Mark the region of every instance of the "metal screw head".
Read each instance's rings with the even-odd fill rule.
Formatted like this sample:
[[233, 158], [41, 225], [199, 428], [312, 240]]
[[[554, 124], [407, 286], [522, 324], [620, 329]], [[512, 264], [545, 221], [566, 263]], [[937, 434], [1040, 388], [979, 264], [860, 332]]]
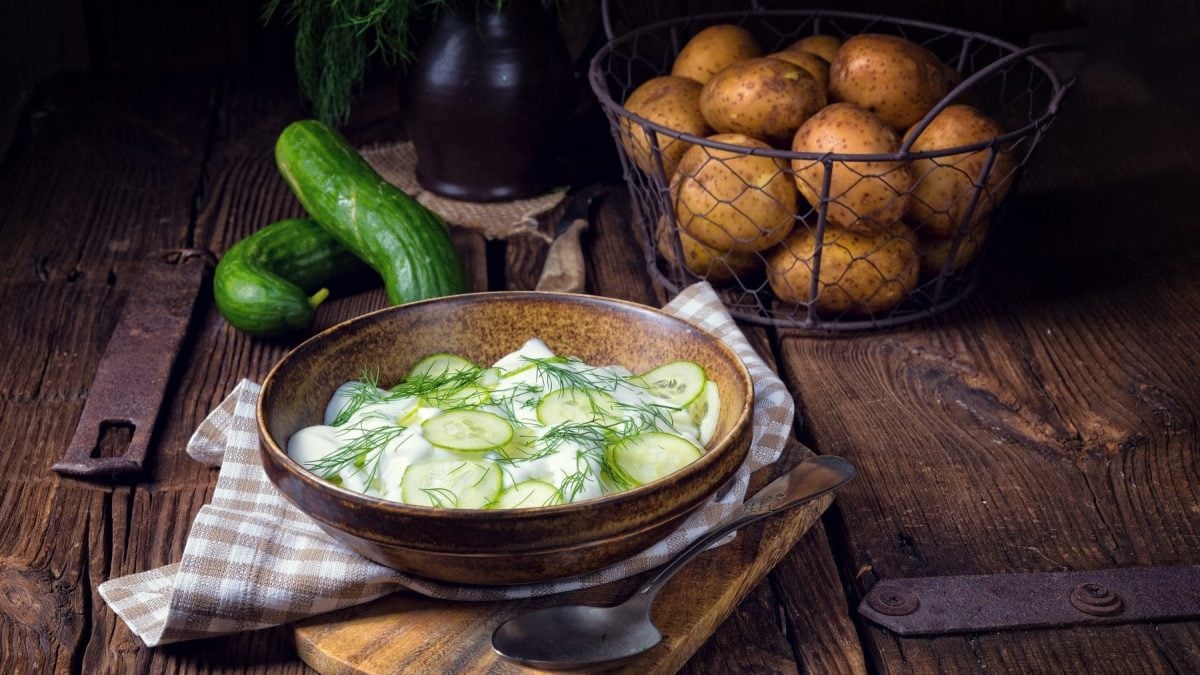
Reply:
[[919, 597], [912, 591], [893, 584], [879, 583], [866, 596], [867, 604], [876, 611], [882, 614], [890, 616], [904, 616], [913, 613], [920, 607]]
[[1075, 587], [1070, 594], [1071, 604], [1080, 611], [1093, 616], [1113, 616], [1119, 614], [1123, 611], [1123, 602], [1120, 596], [1101, 584], [1093, 582], [1086, 582]]

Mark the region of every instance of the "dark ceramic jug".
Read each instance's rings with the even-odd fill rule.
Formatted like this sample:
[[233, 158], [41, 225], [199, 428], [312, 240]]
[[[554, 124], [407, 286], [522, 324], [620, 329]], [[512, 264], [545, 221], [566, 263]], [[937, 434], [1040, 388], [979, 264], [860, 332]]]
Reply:
[[410, 74], [406, 108], [406, 127], [418, 155], [417, 179], [424, 188], [447, 197], [476, 202], [509, 200], [536, 194], [554, 185], [552, 155], [572, 95], [570, 60], [558, 30], [538, 0], [508, 0], [498, 11], [492, 3], [466, 1], [458, 12], [446, 12], [423, 47]]

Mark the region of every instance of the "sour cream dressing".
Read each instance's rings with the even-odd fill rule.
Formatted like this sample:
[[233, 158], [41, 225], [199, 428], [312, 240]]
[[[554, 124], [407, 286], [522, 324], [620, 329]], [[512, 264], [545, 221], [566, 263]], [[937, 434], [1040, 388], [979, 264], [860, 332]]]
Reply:
[[[584, 439], [562, 438], [551, 441], [546, 435], [555, 427], [539, 421], [538, 406], [543, 397], [575, 378], [550, 377], [538, 363], [557, 356], [542, 340], [534, 338], [495, 363], [489, 400], [476, 408], [507, 420], [514, 430], [514, 440], [505, 448], [483, 452], [458, 452], [439, 447], [426, 440], [421, 423], [447, 412], [415, 396], [396, 397], [394, 393], [360, 381], [349, 381], [337, 388], [325, 410], [324, 424], [301, 429], [288, 440], [287, 452], [294, 460], [347, 489], [390, 500], [403, 501], [401, 484], [410, 465], [443, 460], [494, 461], [501, 469], [502, 489], [534, 478], [558, 488], [563, 503], [592, 498], [620, 489], [606, 479], [602, 465], [604, 451]], [[633, 373], [620, 366], [592, 366], [576, 360], [557, 360], [555, 365], [578, 374], [615, 400], [616, 423], [625, 423], [678, 436], [701, 448], [710, 440], [718, 406], [714, 405], [699, 419], [693, 410], [675, 408], [629, 380]], [[359, 460], [330, 467], [331, 456], [352, 456], [356, 447], [373, 448]], [[716, 384], [709, 380], [704, 386], [713, 388], [708, 401], [715, 404]], [[369, 387], [371, 402], [361, 403], [364, 389]], [[658, 411], [657, 419], [644, 413], [648, 410]], [[348, 410], [348, 418], [334, 424]]]

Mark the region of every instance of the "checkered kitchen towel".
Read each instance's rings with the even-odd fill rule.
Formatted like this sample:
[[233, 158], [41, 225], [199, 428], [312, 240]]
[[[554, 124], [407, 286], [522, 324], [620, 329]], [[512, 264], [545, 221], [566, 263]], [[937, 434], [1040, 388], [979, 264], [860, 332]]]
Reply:
[[148, 646], [264, 628], [363, 603], [403, 588], [446, 600], [477, 601], [519, 598], [564, 592], [625, 578], [662, 564], [743, 502], [751, 473], [779, 458], [790, 430], [795, 405], [784, 385], [759, 358], [709, 285], [701, 282], [684, 290], [663, 311], [712, 332], [731, 346], [744, 361], [754, 381], [754, 428], [751, 452], [729, 488], [698, 510], [677, 531], [638, 555], [610, 567], [575, 578], [526, 586], [486, 587], [460, 586], [414, 577], [366, 560], [337, 542], [293, 506], [270, 483], [260, 465], [255, 413], [260, 386], [246, 379], [203, 421], [186, 448], [194, 459], [221, 468], [212, 502], [202, 507], [193, 524], [180, 562], [105, 582], [99, 588], [100, 595]]

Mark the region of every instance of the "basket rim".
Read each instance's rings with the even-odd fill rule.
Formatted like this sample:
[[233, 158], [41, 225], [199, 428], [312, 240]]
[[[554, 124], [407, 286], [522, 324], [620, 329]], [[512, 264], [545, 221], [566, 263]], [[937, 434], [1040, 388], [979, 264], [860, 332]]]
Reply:
[[[1059, 47], [1053, 44], [1039, 44], [1022, 49], [1009, 42], [987, 34], [924, 21], [884, 15], [821, 9], [795, 10], [750, 10], [735, 12], [721, 12], [673, 18], [642, 26], [611, 39], [599, 49], [589, 64], [589, 83], [600, 104], [616, 117], [627, 119], [657, 133], [648, 135], [651, 143], [657, 145], [657, 134], [695, 145], [747, 155], [757, 155], [790, 160], [803, 160], [812, 162], [857, 161], [869, 162], [906, 161], [975, 152], [1023, 139], [1052, 120], [1057, 113], [1058, 106], [1070, 85], [1062, 83], [1053, 69], [1033, 52]], [[602, 62], [619, 46], [635, 39], [644, 33], [680, 24], [718, 19], [765, 17], [772, 16], [855, 19], [904, 26], [940, 31], [948, 34], [992, 44], [1008, 51], [1006, 58], [1025, 52], [1017, 61], [1028, 61], [1050, 81], [1052, 88], [1051, 98], [1039, 115], [1023, 126], [987, 140], [957, 147], [918, 152], [905, 149], [890, 153], [859, 153], [805, 152], [772, 148], [751, 148], [708, 139], [664, 126], [631, 112], [613, 99], [600, 68]], [[958, 95], [970, 88], [967, 78], [951, 91], [934, 109], [951, 105]]]

